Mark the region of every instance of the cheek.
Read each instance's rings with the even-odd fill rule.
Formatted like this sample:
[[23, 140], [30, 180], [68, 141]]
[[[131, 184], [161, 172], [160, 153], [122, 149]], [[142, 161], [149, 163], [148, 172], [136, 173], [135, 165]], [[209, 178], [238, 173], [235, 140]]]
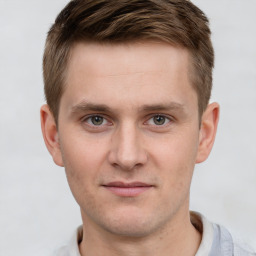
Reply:
[[98, 145], [88, 142], [84, 143], [85, 140], [79, 140], [67, 138], [62, 142], [61, 147], [64, 164], [65, 169], [68, 182], [73, 195], [79, 205], [83, 205], [86, 201], [86, 205], [92, 208], [95, 208], [95, 190], [97, 187], [99, 180], [99, 175], [102, 163], [104, 159], [104, 151], [102, 146], [99, 150]]
[[97, 139], [91, 139], [82, 135], [80, 136], [73, 136], [65, 136], [61, 141], [61, 150], [64, 164], [69, 182], [80, 184], [80, 183], [89, 184], [93, 184], [97, 183], [97, 176], [102, 167], [106, 158], [107, 152], [107, 142], [103, 140]]
[[170, 186], [180, 189], [190, 183], [194, 168], [197, 152], [198, 144], [197, 139], [197, 133], [195, 132], [194, 134], [188, 133], [175, 134], [174, 136], [169, 136], [165, 138], [157, 143], [155, 143], [152, 140], [150, 144], [152, 149], [151, 153], [151, 158], [154, 163], [159, 171], [158, 175], [161, 175], [163, 180]]
[[179, 164], [185, 165], [191, 163], [191, 162], [195, 163], [195, 159], [197, 154], [198, 144], [198, 132], [194, 132], [184, 133], [180, 132], [179, 134], [171, 134], [162, 138], [154, 139], [149, 142], [149, 150], [152, 156], [154, 155], [158, 160], [166, 165]]

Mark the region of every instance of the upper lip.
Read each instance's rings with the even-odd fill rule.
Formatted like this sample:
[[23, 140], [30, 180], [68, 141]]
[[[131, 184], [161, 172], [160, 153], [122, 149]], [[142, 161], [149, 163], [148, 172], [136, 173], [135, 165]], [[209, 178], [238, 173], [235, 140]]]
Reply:
[[153, 185], [142, 182], [135, 181], [137, 182], [131, 182], [127, 183], [127, 182], [116, 181], [114, 182], [110, 182], [106, 184], [102, 185], [108, 187], [121, 187], [125, 188], [138, 187], [150, 187]]

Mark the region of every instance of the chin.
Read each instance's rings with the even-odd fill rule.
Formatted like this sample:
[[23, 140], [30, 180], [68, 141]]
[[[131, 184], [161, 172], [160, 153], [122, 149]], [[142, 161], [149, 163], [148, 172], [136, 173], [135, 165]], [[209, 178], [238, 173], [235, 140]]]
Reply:
[[154, 229], [147, 224], [149, 223], [136, 223], [140, 221], [133, 221], [135, 220], [127, 221], [126, 219], [125, 223], [113, 223], [111, 226], [111, 223], [107, 223], [109, 224], [105, 226], [106, 231], [114, 235], [116, 235], [124, 237], [136, 238], [140, 237], [144, 237], [152, 233], [152, 229]]
[[140, 213], [136, 212], [137, 213], [127, 211], [125, 214], [119, 215], [117, 213], [113, 219], [114, 214], [110, 217], [106, 216], [107, 217], [101, 224], [103, 228], [111, 234], [126, 237], [135, 238], [148, 236], [150, 234], [159, 229], [163, 226], [165, 221], [164, 221], [159, 218], [154, 218], [154, 216], [146, 215], [145, 213], [139, 212]]

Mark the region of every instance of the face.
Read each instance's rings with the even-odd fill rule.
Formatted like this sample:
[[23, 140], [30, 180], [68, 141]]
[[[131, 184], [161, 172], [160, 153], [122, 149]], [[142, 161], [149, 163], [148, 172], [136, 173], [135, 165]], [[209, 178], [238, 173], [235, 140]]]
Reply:
[[197, 97], [189, 79], [189, 53], [184, 49], [173, 47], [165, 43], [147, 42], [136, 43], [115, 45], [81, 43], [74, 46], [68, 68], [65, 91], [61, 99], [60, 105], [58, 130], [54, 138], [58, 142], [55, 150], [51, 152], [56, 163], [64, 166], [72, 193], [80, 206], [83, 220], [86, 225], [115, 234], [129, 236], [144, 236], [171, 224], [175, 220], [182, 219], [188, 212], [189, 190], [193, 171], [195, 163], [199, 161], [200, 136]]

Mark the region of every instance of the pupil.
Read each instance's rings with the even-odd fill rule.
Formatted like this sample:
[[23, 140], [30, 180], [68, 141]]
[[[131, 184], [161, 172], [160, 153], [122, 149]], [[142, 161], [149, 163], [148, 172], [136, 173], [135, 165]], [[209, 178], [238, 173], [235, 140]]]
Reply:
[[158, 116], [154, 117], [154, 123], [157, 125], [163, 125], [165, 122], [165, 117], [161, 116]]
[[95, 125], [101, 125], [103, 122], [103, 118], [99, 116], [94, 116], [96, 117], [92, 117], [92, 123]]

